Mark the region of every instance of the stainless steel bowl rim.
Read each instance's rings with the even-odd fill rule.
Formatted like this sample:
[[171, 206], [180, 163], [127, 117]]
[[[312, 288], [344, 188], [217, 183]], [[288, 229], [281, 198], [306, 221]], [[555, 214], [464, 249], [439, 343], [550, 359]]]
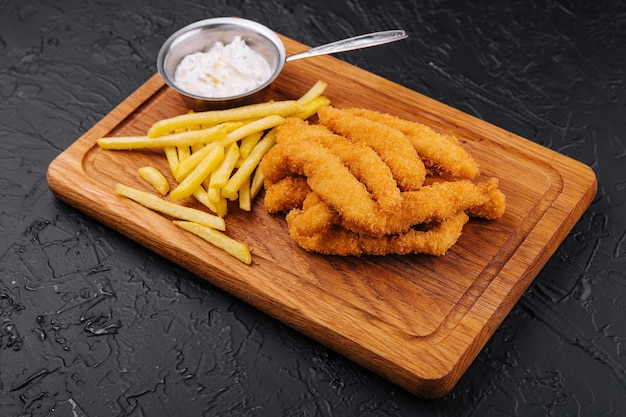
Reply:
[[[286, 52], [283, 43], [275, 32], [266, 26], [258, 22], [243, 18], [233, 17], [219, 17], [217, 18], [210, 18], [194, 22], [174, 32], [164, 43], [159, 51], [157, 58], [157, 69], [160, 75], [167, 85], [178, 93], [196, 100], [215, 101], [222, 101], [241, 98], [254, 94], [268, 87], [278, 76], [282, 70], [286, 59]], [[222, 97], [208, 97], [196, 95], [179, 88], [174, 84], [174, 81], [167, 72], [165, 67], [165, 63], [173, 47], [196, 34], [209, 29], [210, 29], [218, 32], [219, 28], [228, 28], [231, 30], [241, 29], [248, 32], [257, 34], [269, 41], [275, 47], [277, 56], [276, 58], [277, 62], [273, 69], [271, 76], [263, 83], [252, 90], [237, 95]], [[269, 63], [271, 67], [273, 63]]]

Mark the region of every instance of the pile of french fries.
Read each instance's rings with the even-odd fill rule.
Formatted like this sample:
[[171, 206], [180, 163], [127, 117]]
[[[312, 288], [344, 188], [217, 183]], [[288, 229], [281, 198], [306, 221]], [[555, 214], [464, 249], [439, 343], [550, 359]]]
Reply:
[[[231, 238], [224, 233], [226, 227], [224, 219], [228, 210], [228, 201], [238, 200], [240, 209], [251, 211], [252, 202], [263, 186], [264, 177], [258, 166], [263, 157], [276, 142], [276, 128], [288, 117], [307, 119], [331, 101], [323, 95], [327, 85], [324, 81], [319, 81], [297, 100], [274, 101], [227, 109], [185, 114], [159, 121], [153, 124], [145, 136], [100, 138], [97, 143], [104, 150], [132, 150], [146, 148], [162, 148], [171, 174], [175, 181], [173, 189], [164, 174], [153, 166], [140, 167], [137, 174], [161, 196], [118, 183], [114, 189], [118, 195], [131, 199], [144, 206], [173, 218], [173, 224], [198, 236], [247, 264], [251, 264], [251, 251], [246, 245]], [[182, 205], [181, 200], [191, 196], [211, 211], [209, 212]]]

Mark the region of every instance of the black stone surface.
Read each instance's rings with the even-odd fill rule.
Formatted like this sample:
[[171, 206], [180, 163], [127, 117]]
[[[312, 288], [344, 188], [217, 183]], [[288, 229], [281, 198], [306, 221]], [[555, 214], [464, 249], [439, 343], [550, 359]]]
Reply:
[[[38, 0], [0, 0], [0, 313], [0, 416], [626, 416], [626, 7], [621, 0], [458, 1], [454, 0], [407, 1], [341, 0], [292, 1]], [[600, 180], [595, 201], [450, 394], [439, 400], [423, 401], [296, 332], [53, 198], [45, 178], [48, 163], [155, 72], [155, 57], [162, 42], [176, 29], [201, 18], [234, 15], [257, 20], [296, 40], [313, 45], [369, 31], [403, 27], [411, 38], [391, 46], [341, 54], [340, 58], [590, 165]]]

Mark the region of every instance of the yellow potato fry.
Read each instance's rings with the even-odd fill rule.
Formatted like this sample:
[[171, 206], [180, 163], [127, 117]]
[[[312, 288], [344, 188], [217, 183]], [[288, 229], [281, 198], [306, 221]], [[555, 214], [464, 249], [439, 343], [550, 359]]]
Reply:
[[235, 240], [221, 232], [202, 225], [191, 222], [181, 221], [174, 221], [175, 224], [183, 229], [188, 231], [203, 239], [226, 252], [237, 259], [246, 264], [250, 264], [252, 262], [251, 253], [247, 246], [242, 243]]
[[145, 166], [138, 169], [138, 172], [141, 178], [142, 178], [156, 189], [161, 195], [165, 195], [169, 192], [170, 188], [168, 181], [165, 177], [159, 170], [152, 166]]
[[213, 153], [215, 147], [222, 147], [216, 143], [211, 143], [198, 151], [186, 157], [181, 158], [175, 175], [175, 179], [179, 182], [183, 181], [198, 165], [201, 161], [205, 159], [212, 151]]
[[201, 185], [195, 191], [194, 189], [193, 195], [195, 199], [206, 207], [214, 213], [217, 213], [217, 207], [210, 202], [208, 196], [208, 194], [205, 188]]
[[228, 181], [237, 161], [239, 158], [239, 148], [236, 142], [229, 146], [223, 159], [220, 164], [211, 175], [209, 186], [210, 189], [216, 189], [220, 190]]
[[263, 170], [257, 168], [254, 173], [253, 180], [252, 178], [250, 189], [251, 187], [251, 199], [254, 199], [258, 194], [261, 190], [263, 188], [264, 184], [265, 177], [262, 171]]
[[191, 154], [191, 150], [189, 146], [176, 146], [179, 163], [184, 161], [188, 158], [189, 158]]
[[240, 167], [231, 177], [227, 183], [222, 189], [222, 195], [229, 199], [235, 198], [239, 189], [247, 177], [251, 176], [253, 171], [254, 171], [263, 157], [272, 147], [276, 141], [276, 130], [272, 128], [257, 145], [248, 157], [243, 162]]
[[213, 147], [211, 151], [181, 183], [170, 193], [170, 198], [173, 202], [192, 195], [195, 189], [197, 189], [211, 172], [216, 169], [221, 162], [224, 156], [224, 148], [218, 145]]
[[210, 176], [208, 177], [204, 180], [202, 184], [204, 188], [208, 189], [209, 188], [210, 180]]
[[140, 204], [145, 207], [177, 219], [185, 220], [194, 222], [219, 230], [225, 230], [225, 222], [223, 218], [206, 212], [167, 201], [153, 194], [146, 192], [119, 183], [115, 185], [115, 190], [118, 195], [128, 198]]
[[251, 199], [250, 180], [250, 176], [248, 176], [240, 188], [238, 194], [239, 207], [245, 211], [251, 211]]
[[122, 137], [114, 137], [100, 138], [97, 142], [101, 148], [111, 150], [127, 150], [147, 148], [161, 148], [167, 146], [190, 146], [200, 143], [207, 143], [222, 140], [229, 131], [229, 127], [225, 125], [219, 125], [208, 129], [188, 131], [153, 138], [146, 136]]
[[225, 147], [244, 138], [249, 135], [257, 132], [270, 129], [279, 125], [284, 121], [284, 117], [276, 115], [271, 115], [249, 123], [227, 134], [220, 142]]
[[250, 154], [253, 149], [263, 136], [263, 131], [258, 131], [243, 138], [240, 145], [240, 161], [242, 161]]
[[166, 146], [165, 148], [164, 146], [164, 151], [166, 158], [171, 173], [175, 176], [179, 163], [177, 148], [173, 146]]
[[228, 203], [226, 199], [222, 196], [221, 195], [217, 203], [217, 209], [216, 214], [220, 217], [225, 217], [228, 212]]
[[294, 100], [287, 100], [283, 101], [268, 102], [244, 106], [223, 110], [217, 110], [180, 115], [168, 119], [164, 119], [157, 122], [149, 129], [148, 136], [154, 138], [168, 134], [176, 129], [195, 124], [210, 125], [214, 125], [225, 122], [264, 118], [269, 115], [277, 115], [285, 117], [295, 113], [304, 111], [301, 104]]
[[313, 99], [305, 104], [306, 110], [302, 112], [293, 115], [292, 117], [296, 117], [305, 120], [317, 113], [320, 108], [331, 104], [331, 102], [328, 98], [324, 96], [320, 96]]
[[305, 104], [322, 95], [327, 87], [327, 83], [321, 80], [319, 80], [302, 96], [297, 100], [301, 104]]
[[217, 207], [219, 203], [221, 198], [223, 198], [221, 195], [221, 190], [217, 188], [214, 188], [210, 187], [210, 183], [209, 181], [209, 186], [207, 186], [207, 191], [208, 199], [211, 204], [216, 207], [215, 213], [216, 211], [217, 213]]

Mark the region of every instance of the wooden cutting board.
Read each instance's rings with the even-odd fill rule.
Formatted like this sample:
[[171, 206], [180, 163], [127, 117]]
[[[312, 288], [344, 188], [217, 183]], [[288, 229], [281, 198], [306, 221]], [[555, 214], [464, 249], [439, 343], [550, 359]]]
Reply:
[[[307, 253], [290, 240], [284, 218], [267, 214], [261, 197], [256, 199], [252, 212], [243, 212], [232, 206], [226, 220], [228, 234], [253, 248], [253, 265], [244, 264], [172, 224], [171, 220], [114, 194], [115, 182], [149, 190], [136, 173], [138, 167], [151, 164], [169, 172], [161, 151], [103, 151], [94, 143], [102, 136], [143, 135], [155, 121], [187, 112], [179, 98], [156, 74], [53, 161], [48, 170], [49, 187], [58, 198], [223, 289], [423, 398], [437, 398], [450, 391], [487, 341], [590, 204], [598, 187], [592, 170], [581, 163], [330, 56], [289, 62], [269, 93], [268, 99], [296, 99], [321, 78], [329, 84], [326, 94], [336, 107], [366, 107], [417, 121], [459, 138], [481, 166], [484, 177], [500, 177], [500, 187], [507, 197], [507, 214], [495, 221], [472, 219], [456, 245], [444, 256], [333, 257]], [[306, 46], [282, 37], [289, 54], [303, 50]]]

